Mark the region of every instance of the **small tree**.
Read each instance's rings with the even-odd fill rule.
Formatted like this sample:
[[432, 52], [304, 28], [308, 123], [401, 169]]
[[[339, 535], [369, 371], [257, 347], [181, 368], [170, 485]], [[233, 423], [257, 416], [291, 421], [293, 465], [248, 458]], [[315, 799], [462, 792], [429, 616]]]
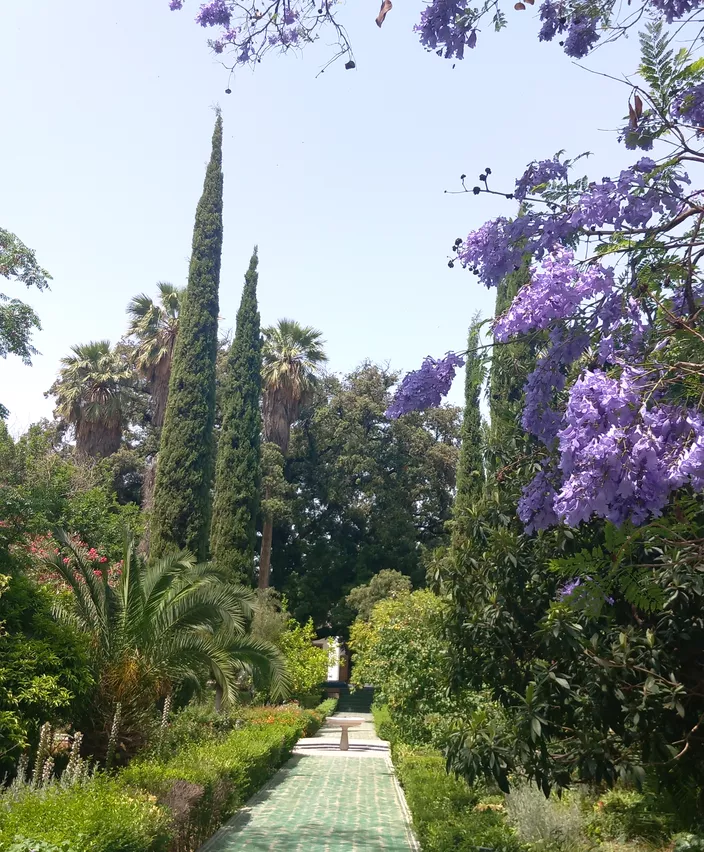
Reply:
[[356, 614], [359, 619], [366, 621], [370, 619], [374, 606], [381, 601], [402, 596], [410, 592], [412, 587], [410, 578], [394, 570], [384, 569], [374, 576], [369, 583], [353, 588], [345, 599], [346, 603]]

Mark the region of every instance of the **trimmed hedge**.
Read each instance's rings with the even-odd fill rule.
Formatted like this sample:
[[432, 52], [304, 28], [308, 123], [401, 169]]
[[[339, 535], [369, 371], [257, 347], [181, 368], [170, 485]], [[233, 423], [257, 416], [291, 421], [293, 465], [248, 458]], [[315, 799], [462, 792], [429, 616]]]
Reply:
[[290, 706], [244, 709], [230, 724], [240, 724], [228, 731], [218, 731], [199, 741], [188, 740], [181, 750], [162, 759], [157, 756], [138, 758], [116, 776], [98, 776], [82, 785], [66, 789], [56, 785], [44, 790], [27, 789], [0, 797], [0, 849], [7, 849], [22, 837], [58, 846], [68, 840], [70, 852], [162, 852], [195, 850], [212, 834], [287, 760], [296, 741], [301, 735], [312, 734], [335, 708], [336, 702], [328, 700], [311, 712]]
[[392, 744], [392, 758], [412, 816], [413, 826], [424, 852], [475, 852], [479, 846], [501, 852], [519, 852], [523, 847], [506, 821], [500, 805], [482, 802], [480, 791], [467, 785], [464, 781], [446, 773], [444, 759], [438, 752], [428, 749], [415, 749], [399, 744]]

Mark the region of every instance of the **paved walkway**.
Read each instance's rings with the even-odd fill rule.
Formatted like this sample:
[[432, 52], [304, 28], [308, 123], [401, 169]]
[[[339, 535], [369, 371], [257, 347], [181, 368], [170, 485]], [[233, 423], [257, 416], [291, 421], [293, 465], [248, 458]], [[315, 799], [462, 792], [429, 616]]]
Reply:
[[335, 716], [329, 718], [316, 737], [299, 740], [291, 759], [247, 804], [201, 848], [200, 852], [275, 852], [377, 852], [408, 852], [417, 848], [411, 832], [404, 799], [396, 780], [386, 744], [375, 735], [371, 714], [344, 713], [340, 717], [362, 719], [363, 725], [349, 730], [350, 749], [346, 752], [339, 752], [340, 727], [335, 722]]

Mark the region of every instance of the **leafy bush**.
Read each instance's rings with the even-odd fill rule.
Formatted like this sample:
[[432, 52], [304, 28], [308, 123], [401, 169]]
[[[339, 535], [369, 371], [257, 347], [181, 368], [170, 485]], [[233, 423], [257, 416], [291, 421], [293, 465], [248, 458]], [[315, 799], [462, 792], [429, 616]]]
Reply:
[[70, 627], [57, 624], [51, 615], [52, 596], [18, 572], [0, 592], [0, 777], [12, 771], [17, 758], [26, 745], [36, 741], [40, 725], [45, 721], [67, 721], [77, 700], [85, 698], [93, 684], [88, 666], [85, 640]]
[[[304, 625], [295, 620], [287, 610], [288, 600], [273, 589], [257, 591], [258, 600], [251, 628], [252, 636], [271, 643], [280, 649], [285, 658], [291, 681], [290, 696], [306, 706], [315, 706], [320, 699], [322, 693], [321, 684], [327, 679], [328, 661], [328, 651], [311, 643], [317, 638], [311, 618]], [[262, 697], [265, 701], [268, 697], [265, 693]]]
[[[161, 852], [167, 848], [169, 837], [167, 812], [157, 804], [154, 798], [143, 792], [127, 789], [120, 779], [98, 776], [89, 782], [66, 789], [58, 786], [38, 790], [28, 787], [5, 794], [0, 800], [0, 849], [6, 849], [22, 837], [50, 844], [62, 852], [68, 852], [61, 847], [70, 839], [69, 852]], [[55, 852], [49, 845], [48, 850], [38, 846], [38, 852]]]
[[285, 629], [276, 643], [284, 655], [291, 680], [291, 696], [303, 702], [311, 700], [315, 702], [319, 701], [322, 693], [321, 684], [327, 679], [328, 663], [328, 651], [311, 644], [316, 637], [312, 619], [302, 625], [292, 618], [288, 621]]
[[464, 695], [452, 700], [447, 695], [450, 673], [449, 645], [443, 633], [443, 618], [447, 609], [446, 603], [430, 591], [422, 590], [411, 594], [400, 592], [396, 597], [376, 603], [368, 621], [357, 619], [351, 629], [350, 647], [353, 653], [355, 682], [374, 684], [383, 702], [387, 703], [399, 736], [406, 743], [442, 745], [433, 737], [438, 727], [430, 722], [429, 717], [436, 715], [446, 718], [453, 716], [461, 703], [463, 708], [474, 703], [474, 696]]
[[687, 833], [677, 835], [673, 838], [674, 842], [673, 852], [704, 852], [704, 836]]
[[470, 788], [465, 782], [446, 773], [444, 760], [438, 752], [429, 750], [413, 750], [406, 746], [398, 745], [393, 747], [393, 760], [411, 812], [414, 828], [424, 852], [476, 852], [477, 847], [488, 847], [498, 852], [516, 852], [523, 847], [504, 817], [502, 804], [482, 801], [479, 788]]
[[120, 774], [124, 784], [148, 791], [162, 804], [168, 807], [173, 817], [173, 832], [179, 849], [186, 843], [189, 849], [203, 842], [253, 794], [286, 760], [299, 736], [313, 732], [335, 705], [335, 701], [326, 701], [315, 711], [306, 711], [294, 706], [244, 708], [224, 721], [225, 730], [215, 730], [214, 735], [199, 739], [193, 737], [192, 722], [198, 719], [198, 711], [183, 712], [177, 727], [186, 737], [182, 749], [165, 759], [154, 756], [134, 761]]
[[513, 785], [510, 794], [504, 799], [508, 821], [515, 827], [518, 838], [528, 843], [539, 844], [554, 850], [582, 850], [585, 846], [585, 821], [578, 796], [566, 794], [561, 800], [553, 796], [548, 798], [534, 785], [527, 783]]
[[594, 805], [587, 829], [588, 835], [597, 840], [622, 840], [640, 839], [657, 842], [668, 838], [672, 830], [672, 815], [665, 812], [659, 807], [656, 797], [650, 793], [642, 793], [632, 790], [617, 788], [606, 792]]
[[375, 704], [372, 707], [372, 712], [377, 735], [383, 740], [394, 742], [398, 737], [398, 733], [395, 727], [387, 704]]

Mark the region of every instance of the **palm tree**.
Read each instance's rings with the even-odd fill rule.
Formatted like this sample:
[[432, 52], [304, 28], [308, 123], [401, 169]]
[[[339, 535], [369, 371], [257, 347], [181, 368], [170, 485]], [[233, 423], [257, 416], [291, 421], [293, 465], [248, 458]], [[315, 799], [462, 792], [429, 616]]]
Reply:
[[173, 353], [178, 330], [179, 314], [185, 291], [167, 282], [158, 282], [159, 297], [157, 302], [144, 293], [132, 299], [127, 308], [127, 312], [130, 319], [128, 333], [138, 340], [135, 352], [135, 363], [137, 368], [147, 381], [151, 396], [153, 426], [159, 428], [163, 426], [167, 400]]
[[[321, 332], [311, 327], [304, 327], [289, 319], [282, 319], [275, 325], [263, 329], [263, 420], [265, 441], [275, 443], [285, 457], [288, 450], [291, 428], [299, 416], [301, 408], [316, 383], [321, 366], [326, 360]], [[270, 513], [265, 513], [263, 526], [259, 573], [259, 588], [267, 588], [269, 584], [273, 519]], [[264, 501], [271, 496], [265, 492]]]
[[103, 340], [73, 346], [71, 355], [62, 358], [59, 376], [47, 393], [55, 396], [57, 401], [56, 414], [75, 428], [77, 452], [82, 455], [97, 458], [108, 456], [118, 450], [121, 442], [127, 401], [131, 394], [132, 368], [123, 356], [111, 348], [109, 341]]
[[121, 707], [121, 740], [138, 746], [145, 719], [154, 710], [157, 701], [181, 687], [201, 687], [208, 677], [213, 677], [226, 703], [234, 702], [243, 675], [254, 676], [268, 683], [270, 693], [277, 698], [287, 694], [290, 679], [281, 653], [271, 644], [254, 638], [248, 633], [257, 599], [255, 591], [233, 584], [210, 564], [197, 564], [188, 552], [172, 554], [148, 566], [137, 554], [133, 539], [126, 534], [122, 570], [116, 583], [111, 582], [108, 572], [90, 559], [86, 550], [77, 549], [64, 533], [57, 534], [65, 553], [56, 554], [47, 564], [70, 588], [70, 596], [56, 599], [55, 616], [87, 635], [96, 685], [93, 725], [99, 739], [105, 740], [118, 703]]

